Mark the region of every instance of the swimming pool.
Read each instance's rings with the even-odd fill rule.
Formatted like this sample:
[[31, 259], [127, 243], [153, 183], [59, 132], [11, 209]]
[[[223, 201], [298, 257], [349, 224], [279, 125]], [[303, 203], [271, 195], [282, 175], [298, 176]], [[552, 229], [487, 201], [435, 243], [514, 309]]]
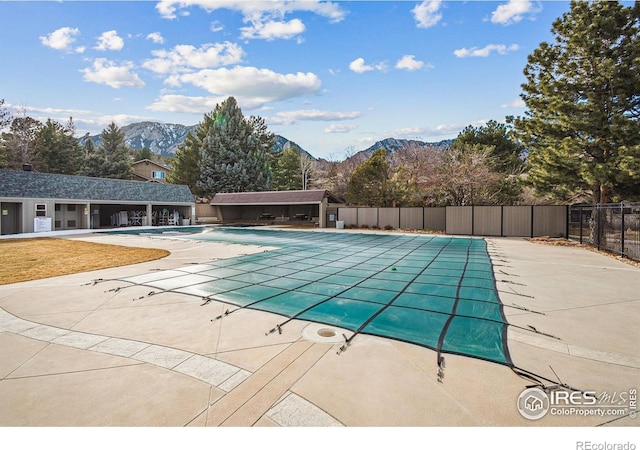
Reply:
[[349, 341], [360, 333], [400, 340], [429, 348], [441, 353], [459, 354], [511, 365], [506, 339], [507, 324], [497, 290], [491, 259], [484, 239], [464, 237], [362, 233], [342, 233], [243, 228], [214, 227], [181, 233], [181, 238], [205, 241], [268, 246], [278, 249], [264, 252], [119, 279], [134, 285], [142, 285], [168, 292], [174, 292], [226, 303], [237, 307], [271, 312], [287, 317], [278, 327], [296, 319], [336, 326], [354, 332]]

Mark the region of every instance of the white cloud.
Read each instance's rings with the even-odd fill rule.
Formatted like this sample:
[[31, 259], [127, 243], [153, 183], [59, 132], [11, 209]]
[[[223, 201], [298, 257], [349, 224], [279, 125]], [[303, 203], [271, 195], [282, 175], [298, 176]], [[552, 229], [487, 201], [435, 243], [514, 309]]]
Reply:
[[105, 51], [109, 50], [118, 51], [122, 49], [124, 45], [124, 40], [117, 35], [117, 31], [111, 30], [101, 34], [98, 38], [98, 44], [94, 48], [101, 51]]
[[147, 35], [146, 38], [147, 39], [157, 44], [162, 44], [164, 43], [164, 39], [160, 32], [154, 32]]
[[530, 0], [509, 0], [508, 3], [498, 6], [496, 10], [492, 12], [491, 21], [492, 23], [504, 25], [509, 25], [521, 21], [525, 14], [532, 14], [540, 11], [540, 9], [535, 7]]
[[238, 66], [233, 68], [207, 69], [192, 73], [183, 74], [176, 78], [182, 83], [187, 83], [206, 90], [213, 95], [228, 96], [235, 96], [239, 103], [244, 102], [252, 108], [261, 107], [270, 102], [279, 101], [297, 97], [315, 94], [321, 87], [321, 81], [314, 73], [281, 74], [268, 69], [260, 69], [253, 67], [246, 67]]
[[216, 20], [217, 21], [213, 21], [210, 25], [210, 31], [213, 32], [218, 32], [223, 30], [224, 29], [224, 25], [218, 21]]
[[369, 66], [365, 64], [364, 60], [365, 59], [360, 57], [353, 61], [349, 64], [349, 68], [353, 71], [357, 73], [363, 73], [368, 71], [372, 71], [375, 69], [371, 66]]
[[171, 95], [163, 95], [147, 108], [154, 111], [165, 112], [174, 112], [198, 114], [202, 114], [215, 109], [216, 105], [224, 101], [227, 97], [222, 96], [218, 97], [210, 97], [198, 96], [192, 97], [181, 95]]
[[126, 62], [121, 65], [117, 65], [113, 62], [102, 58], [98, 58], [93, 63], [92, 67], [81, 70], [84, 75], [83, 78], [86, 81], [93, 82], [99, 84], [104, 84], [117, 89], [124, 87], [142, 87], [146, 85], [136, 74], [132, 72], [133, 66], [132, 62]]
[[339, 22], [346, 16], [346, 12], [339, 6], [338, 2], [328, 2], [317, 0], [294, 1], [286, 0], [256, 1], [238, 0], [161, 0], [156, 4], [156, 9], [162, 17], [169, 19], [173, 19], [177, 17], [178, 11], [194, 6], [204, 9], [209, 13], [218, 9], [228, 9], [242, 12], [247, 17], [265, 14], [282, 17], [286, 14], [298, 11], [314, 13], [321, 16], [326, 17], [333, 22]]
[[40, 40], [43, 45], [58, 50], [72, 51], [72, 45], [76, 40], [75, 36], [80, 34], [79, 28], [62, 27], [45, 36], [40, 36]]
[[61, 117], [67, 120], [71, 117], [76, 116], [82, 116], [92, 114], [91, 110], [75, 109], [63, 108], [41, 107], [34, 107], [26, 105], [16, 105], [6, 104], [4, 105], [10, 108], [23, 108], [27, 112], [31, 113], [35, 115], [40, 114]]
[[[329, 2], [317, 0], [294, 1], [288, 0], [254, 1], [240, 0], [160, 0], [155, 7], [162, 17], [169, 19], [174, 19], [188, 7], [199, 7], [211, 12], [220, 9], [228, 9], [234, 11], [238, 11], [243, 14], [243, 22], [249, 25], [240, 29], [242, 38], [247, 39], [264, 39], [268, 40], [283, 39], [290, 39], [303, 33], [306, 28], [300, 19], [285, 20], [285, 15], [297, 12], [306, 12], [316, 14], [328, 18], [330, 22], [338, 22], [345, 18], [346, 13], [337, 2]], [[218, 31], [222, 28], [215, 21], [212, 25], [212, 30]]]
[[143, 67], [160, 74], [176, 73], [188, 71], [192, 69], [204, 69], [240, 63], [244, 54], [243, 50], [239, 45], [229, 42], [209, 44], [203, 45], [199, 48], [189, 45], [177, 45], [171, 50], [156, 50], [151, 52], [156, 58], [148, 60], [143, 63]]
[[442, 15], [439, 11], [441, 4], [441, 0], [425, 0], [414, 8], [413, 7], [412, 12], [419, 28], [428, 28], [434, 26], [442, 19]]
[[377, 70], [378, 71], [383, 71], [387, 69], [386, 62], [377, 63], [374, 65], [369, 65], [365, 64], [364, 58], [360, 57], [351, 62], [349, 65], [350, 70], [360, 74], [365, 72]]
[[397, 62], [395, 67], [398, 69], [402, 69], [412, 71], [420, 69], [424, 66], [424, 62], [416, 60], [414, 55], [405, 55]]
[[271, 21], [263, 22], [259, 19], [255, 21], [251, 21], [251, 26], [241, 28], [242, 33], [241, 37], [245, 39], [263, 39], [271, 41], [277, 39], [289, 39], [298, 35], [305, 31], [305, 26], [300, 19], [294, 19], [287, 22], [283, 21]]
[[325, 133], [347, 133], [358, 127], [356, 125], [342, 124], [332, 124], [327, 127], [324, 130]]
[[510, 52], [518, 50], [519, 48], [518, 44], [513, 44], [509, 46], [502, 44], [490, 44], [482, 48], [475, 47], [469, 48], [464, 48], [458, 49], [454, 51], [454, 55], [459, 58], [474, 57], [487, 57], [492, 53], [490, 52], [495, 52], [501, 55], [505, 55]]
[[523, 99], [517, 99], [507, 104], [503, 104], [502, 103], [501, 108], [524, 108], [526, 105]]
[[271, 124], [272, 123], [291, 125], [299, 121], [335, 121], [352, 120], [361, 116], [361, 113], [356, 111], [348, 112], [339, 112], [315, 110], [308, 110], [286, 111], [276, 113], [276, 116], [270, 119]]

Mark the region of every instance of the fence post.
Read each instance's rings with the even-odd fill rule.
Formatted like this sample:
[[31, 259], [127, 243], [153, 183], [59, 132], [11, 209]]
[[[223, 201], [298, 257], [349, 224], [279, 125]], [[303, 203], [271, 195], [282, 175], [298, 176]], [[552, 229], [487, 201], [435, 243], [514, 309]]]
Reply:
[[579, 218], [580, 230], [580, 244], [583, 244], [583, 209], [581, 205], [579, 208], [580, 220]]
[[533, 238], [534, 238], [534, 213], [535, 209], [534, 205], [531, 205], [531, 210], [530, 229], [530, 237]]
[[472, 205], [471, 208], [472, 208], [471, 213], [471, 235], [474, 236], [475, 234], [475, 216], [474, 214], [475, 210], [475, 206]]
[[600, 250], [600, 236], [601, 232], [600, 227], [600, 205], [599, 203], [595, 205], [596, 207], [595, 211], [596, 213], [596, 221], [595, 228], [597, 243], [597, 249]]
[[621, 202], [621, 255], [624, 259], [625, 254], [625, 250], [624, 252], [625, 246], [625, 215], [624, 204], [625, 203]]

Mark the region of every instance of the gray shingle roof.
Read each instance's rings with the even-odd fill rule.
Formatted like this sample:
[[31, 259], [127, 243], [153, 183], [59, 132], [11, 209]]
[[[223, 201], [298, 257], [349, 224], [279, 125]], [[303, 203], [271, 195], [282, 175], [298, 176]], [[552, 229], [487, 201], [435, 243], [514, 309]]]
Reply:
[[339, 202], [332, 194], [325, 190], [293, 190], [291, 191], [276, 191], [254, 192], [230, 193], [216, 193], [210, 203], [213, 205], [230, 205], [253, 204], [296, 204], [319, 203], [327, 196], [332, 204]]
[[136, 181], [121, 180], [80, 176], [9, 170], [0, 170], [0, 197], [71, 199], [97, 201], [122, 201], [184, 203], [195, 203], [194, 197], [187, 186]]

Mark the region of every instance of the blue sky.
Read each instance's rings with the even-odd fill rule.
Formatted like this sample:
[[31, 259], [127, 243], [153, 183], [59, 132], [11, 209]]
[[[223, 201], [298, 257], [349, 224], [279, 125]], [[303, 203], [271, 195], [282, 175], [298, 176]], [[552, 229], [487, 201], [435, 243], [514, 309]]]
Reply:
[[191, 125], [199, 123], [205, 114], [230, 95], [235, 96], [244, 114], [264, 117], [271, 131], [294, 141], [315, 156], [339, 160], [349, 151], [359, 151], [386, 137], [437, 141], [454, 137], [467, 125], [479, 126], [491, 119], [502, 121], [508, 115], [523, 115], [525, 108], [519, 98], [527, 56], [543, 41], [552, 41], [551, 23], [570, 9], [568, 1], [332, 1], [163, 0], [130, 2], [88, 1], [54, 2], [0, 1], [0, 95], [13, 109], [44, 121], [48, 117], [64, 122], [72, 115], [80, 136], [87, 132], [97, 134], [113, 120], [118, 126], [148, 120]]

